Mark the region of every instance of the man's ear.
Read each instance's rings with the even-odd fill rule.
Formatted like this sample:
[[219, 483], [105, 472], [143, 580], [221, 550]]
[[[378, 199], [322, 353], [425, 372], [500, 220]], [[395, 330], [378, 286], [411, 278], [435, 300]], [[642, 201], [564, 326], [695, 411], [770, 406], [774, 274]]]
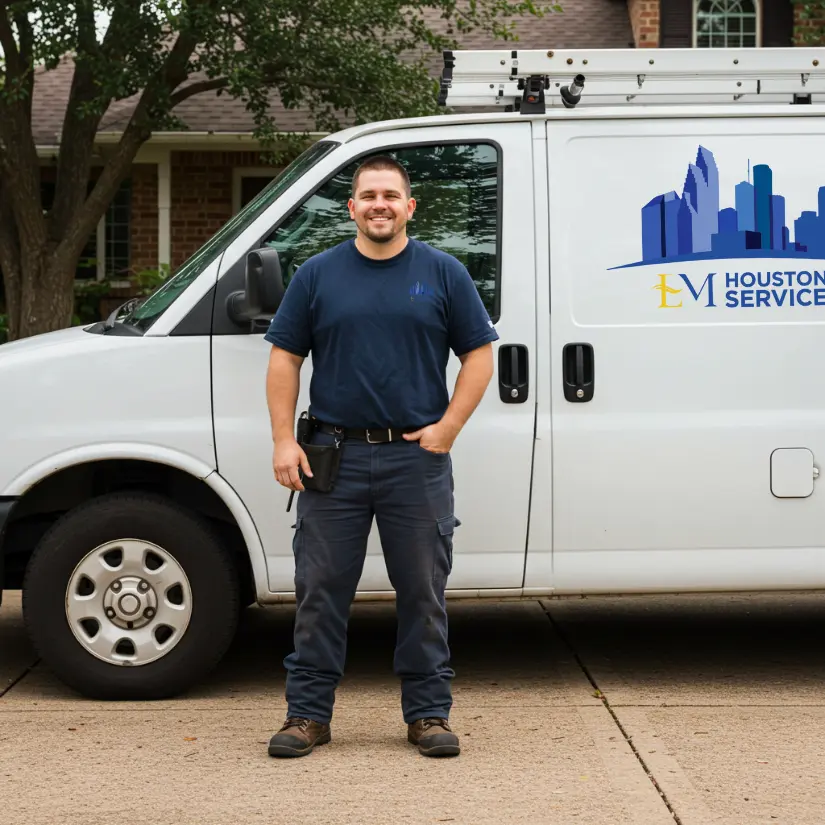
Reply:
[[408, 219], [413, 217], [414, 212], [416, 208], [417, 204], [414, 198], [410, 198], [407, 203], [408, 215]]
[[354, 213], [354, 200], [353, 198], [349, 198], [347, 204], [350, 215], [350, 216], [353, 220], [355, 216]]

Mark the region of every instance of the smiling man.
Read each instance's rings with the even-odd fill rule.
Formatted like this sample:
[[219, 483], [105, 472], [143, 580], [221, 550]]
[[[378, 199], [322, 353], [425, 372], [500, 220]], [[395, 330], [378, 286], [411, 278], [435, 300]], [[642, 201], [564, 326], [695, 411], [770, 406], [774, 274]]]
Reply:
[[[492, 344], [498, 337], [469, 273], [457, 259], [407, 235], [406, 228], [416, 208], [405, 168], [387, 156], [364, 161], [354, 174], [349, 208], [357, 236], [309, 259], [297, 270], [265, 337], [272, 345], [267, 376], [267, 394], [274, 444], [273, 467], [278, 483], [299, 493], [294, 538], [296, 606], [293, 653], [286, 657], [288, 718], [268, 746], [271, 756], [300, 756], [329, 741], [335, 690], [343, 674], [349, 611], [360, 578], [373, 517], [377, 521], [386, 567], [396, 595], [398, 630], [394, 664], [402, 686], [402, 709], [408, 740], [427, 756], [457, 755], [461, 749], [448, 721], [452, 703], [445, 589], [452, 566], [454, 511], [451, 447], [482, 398], [493, 374]], [[313, 360], [309, 415], [311, 433], [299, 441], [293, 433], [301, 365], [311, 352]], [[452, 398], [448, 392], [445, 372], [450, 350], [462, 361]]]

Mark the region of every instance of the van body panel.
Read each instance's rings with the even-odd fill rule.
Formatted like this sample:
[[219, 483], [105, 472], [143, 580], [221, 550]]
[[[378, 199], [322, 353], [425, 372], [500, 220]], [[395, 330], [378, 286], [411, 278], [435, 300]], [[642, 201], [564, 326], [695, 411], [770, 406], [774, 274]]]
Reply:
[[8, 435], [0, 468], [0, 495], [19, 495], [42, 478], [68, 464], [96, 458], [137, 457], [137, 453], [156, 460], [161, 454], [186, 456], [180, 463], [188, 463], [202, 471], [216, 469], [211, 408], [211, 378], [208, 336], [149, 338], [95, 334], [78, 327], [67, 329], [6, 344], [0, 350], [0, 384], [4, 389], [4, 402], [0, 411], [0, 428]]

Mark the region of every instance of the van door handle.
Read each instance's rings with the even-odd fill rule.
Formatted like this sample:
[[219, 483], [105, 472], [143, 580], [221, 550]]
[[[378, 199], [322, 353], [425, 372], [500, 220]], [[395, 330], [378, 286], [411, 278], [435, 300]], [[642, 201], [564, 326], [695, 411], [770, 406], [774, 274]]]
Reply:
[[526, 346], [518, 344], [509, 344], [500, 346], [498, 360], [500, 400], [507, 404], [523, 403], [527, 400], [529, 387], [528, 351]]
[[585, 343], [570, 343], [563, 348], [563, 387], [566, 400], [576, 403], [589, 402], [594, 396], [594, 353], [592, 345]]

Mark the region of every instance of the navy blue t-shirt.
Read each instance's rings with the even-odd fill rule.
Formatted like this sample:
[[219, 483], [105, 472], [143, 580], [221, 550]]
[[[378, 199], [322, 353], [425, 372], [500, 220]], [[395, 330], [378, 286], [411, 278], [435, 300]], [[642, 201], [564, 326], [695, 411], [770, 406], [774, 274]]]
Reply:
[[450, 403], [445, 374], [450, 349], [458, 356], [499, 338], [468, 271], [456, 258], [410, 237], [404, 250], [389, 260], [374, 260], [362, 254], [350, 239], [308, 259], [296, 272], [265, 337], [271, 344], [300, 356], [312, 355], [313, 370], [310, 386], [310, 413], [320, 420], [337, 426], [383, 428], [422, 427], [440, 420]]

